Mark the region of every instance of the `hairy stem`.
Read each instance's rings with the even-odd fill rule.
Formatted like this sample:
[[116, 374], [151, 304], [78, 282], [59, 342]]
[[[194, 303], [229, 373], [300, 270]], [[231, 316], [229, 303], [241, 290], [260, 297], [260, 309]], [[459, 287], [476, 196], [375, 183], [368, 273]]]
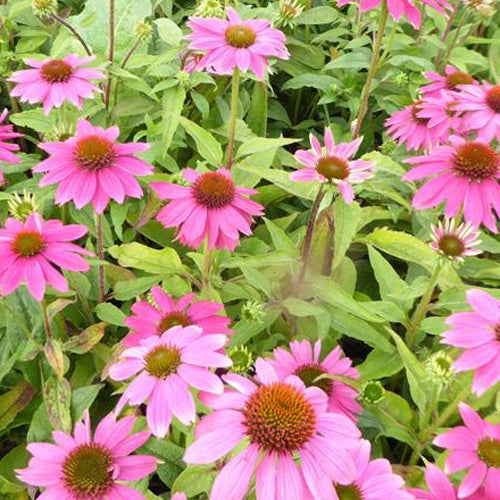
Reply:
[[[102, 214], [96, 214], [97, 243], [97, 252], [99, 260], [102, 261], [104, 260], [104, 254], [103, 233], [102, 218]], [[104, 267], [101, 262], [99, 265], [99, 285], [100, 301], [101, 303], [105, 301], [105, 272]]]
[[228, 128], [228, 142], [226, 151], [225, 156], [225, 163], [228, 169], [230, 169], [232, 165], [234, 152], [235, 135], [236, 129], [236, 120], [238, 105], [238, 101], [240, 81], [240, 73], [239, 68], [235, 67], [232, 81], [231, 96], [231, 113], [230, 120]]
[[[115, 0], [109, 0], [109, 50], [108, 59], [111, 67], [114, 63], [115, 51]], [[109, 117], [110, 96], [112, 77], [110, 73], [109, 75], [106, 90], [105, 102], [107, 111]]]
[[59, 16], [55, 14], [52, 14], [52, 19], [64, 26], [72, 33], [82, 46], [88, 56], [92, 56], [92, 53], [89, 47], [85, 41], [82, 37], [73, 26], [72, 27], [69, 23]]

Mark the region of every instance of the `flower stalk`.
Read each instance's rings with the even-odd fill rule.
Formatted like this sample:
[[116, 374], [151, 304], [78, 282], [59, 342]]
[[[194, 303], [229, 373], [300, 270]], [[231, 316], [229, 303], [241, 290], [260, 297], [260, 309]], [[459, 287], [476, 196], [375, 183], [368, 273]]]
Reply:
[[235, 67], [232, 80], [231, 97], [231, 110], [230, 121], [228, 127], [228, 142], [225, 157], [225, 163], [228, 169], [230, 169], [233, 163], [234, 149], [236, 126], [236, 122], [238, 103], [240, 80], [240, 70], [236, 67]]
[[105, 302], [105, 274], [104, 265], [101, 263], [104, 259], [103, 229], [102, 220], [102, 214], [96, 214], [96, 218], [95, 220], [96, 224], [97, 236], [97, 252], [98, 258], [101, 262], [99, 265], [99, 289], [100, 303]]

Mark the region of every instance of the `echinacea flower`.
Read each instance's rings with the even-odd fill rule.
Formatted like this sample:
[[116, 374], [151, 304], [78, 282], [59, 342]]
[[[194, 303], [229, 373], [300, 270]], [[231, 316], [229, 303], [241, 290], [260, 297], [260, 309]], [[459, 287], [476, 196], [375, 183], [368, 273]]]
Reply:
[[451, 450], [445, 461], [445, 474], [452, 474], [465, 469], [469, 469], [458, 488], [458, 498], [463, 499], [477, 492], [482, 485], [485, 489], [484, 499], [498, 499], [500, 471], [500, 424], [493, 424], [482, 419], [471, 407], [464, 403], [459, 403], [459, 411], [465, 426], [459, 426], [451, 429], [435, 438], [433, 442], [437, 446]]
[[99, 68], [93, 68], [83, 67], [95, 59], [94, 55], [82, 59], [72, 54], [62, 59], [36, 60], [26, 58], [25, 63], [34, 69], [15, 71], [8, 80], [16, 84], [9, 94], [13, 97], [19, 97], [21, 101], [32, 104], [43, 103], [44, 114], [48, 114], [53, 107], [59, 108], [66, 100], [74, 104], [78, 109], [82, 109], [82, 102], [84, 98], [92, 98], [94, 93], [100, 89], [89, 80], [105, 78]]
[[30, 485], [46, 489], [36, 500], [71, 500], [110, 499], [145, 500], [145, 496], [134, 489], [121, 483], [139, 480], [154, 472], [158, 463], [155, 457], [147, 455], [130, 455], [150, 438], [150, 433], [146, 431], [130, 434], [137, 418], [129, 416], [117, 421], [113, 415], [109, 414], [101, 420], [92, 436], [90, 418], [87, 410], [82, 421], [76, 424], [73, 436], [57, 430], [52, 433], [55, 444], [40, 442], [28, 443], [27, 450], [33, 455], [26, 468], [15, 471], [20, 480]]
[[194, 325], [202, 328], [204, 334], [219, 334], [228, 335], [234, 333], [228, 327], [231, 321], [229, 317], [217, 314], [224, 309], [223, 304], [210, 301], [203, 301], [193, 302], [196, 296], [194, 293], [189, 293], [176, 301], [159, 287], [153, 287], [151, 293], [154, 304], [143, 301], [139, 301], [132, 305], [131, 309], [134, 314], [125, 319], [125, 324], [133, 331], [123, 339], [124, 346], [129, 347], [139, 345], [140, 340], [155, 335], [161, 335], [167, 330], [175, 326], [187, 326]]
[[47, 283], [60, 292], [68, 292], [68, 281], [56, 268], [77, 272], [89, 271], [90, 266], [80, 255], [92, 255], [88, 251], [71, 242], [84, 236], [87, 232], [87, 227], [83, 225], [64, 225], [58, 220], [52, 220], [44, 221], [39, 213], [33, 213], [23, 222], [13, 218], [8, 218], [5, 223], [5, 228], [0, 230], [0, 283], [2, 295], [9, 295], [24, 282], [32, 296], [39, 301], [43, 299]]
[[423, 149], [427, 150], [445, 141], [449, 135], [449, 130], [434, 126], [430, 127], [430, 118], [422, 116], [423, 105], [423, 101], [419, 100], [392, 114], [390, 118], [384, 124], [387, 128], [386, 132], [389, 137], [398, 142], [399, 145], [405, 144], [407, 151]]
[[141, 198], [142, 190], [134, 176], [143, 176], [152, 173], [153, 167], [133, 155], [149, 149], [149, 143], [116, 143], [120, 129], [116, 126], [106, 129], [92, 126], [87, 120], [78, 120], [76, 136], [62, 142], [52, 142], [40, 143], [39, 147], [50, 154], [49, 158], [39, 163], [32, 171], [47, 173], [40, 182], [40, 186], [58, 184], [55, 200], [57, 204], [61, 205], [73, 200], [78, 210], [90, 202], [97, 213], [103, 213], [111, 198], [121, 205], [126, 197]]
[[433, 177], [418, 190], [413, 199], [413, 206], [418, 209], [426, 209], [439, 205], [446, 200], [445, 214], [447, 218], [455, 217], [463, 204], [464, 218], [476, 227], [483, 224], [493, 232], [497, 232], [495, 217], [493, 216], [492, 207], [500, 217], [500, 154], [487, 144], [477, 141], [468, 141], [457, 136], [449, 137], [450, 145], [443, 145], [435, 148], [428, 155], [409, 158], [406, 162], [416, 166], [403, 176], [403, 180], [410, 181], [421, 180], [427, 177]]
[[466, 256], [471, 256], [479, 254], [483, 252], [477, 248], [481, 243], [478, 230], [468, 222], [459, 224], [453, 219], [446, 219], [443, 221], [439, 221], [438, 225], [431, 225], [432, 237], [431, 248], [442, 255], [456, 261], [462, 262]]
[[471, 75], [465, 72], [460, 71], [451, 65], [447, 65], [445, 69], [445, 74], [443, 75], [433, 72], [427, 72], [424, 74], [427, 79], [433, 82], [422, 87], [418, 90], [424, 95], [424, 99], [431, 97], [438, 97], [443, 91], [446, 93], [452, 91], [460, 91], [462, 85], [471, 85], [477, 83]]
[[374, 163], [363, 160], [351, 160], [359, 148], [363, 138], [359, 138], [347, 143], [340, 143], [335, 145], [332, 130], [327, 126], [324, 136], [325, 146], [324, 150], [315, 136], [310, 133], [311, 150], [297, 150], [294, 155], [298, 162], [306, 167], [290, 173], [290, 179], [299, 182], [317, 181], [323, 183], [331, 183], [335, 184], [346, 203], [351, 203], [354, 198], [353, 184], [360, 183], [372, 177], [374, 173]]
[[355, 379], [359, 378], [359, 371], [353, 367], [350, 358], [344, 357], [340, 346], [333, 349], [320, 363], [321, 341], [319, 340], [312, 346], [310, 342], [306, 340], [294, 341], [290, 343], [290, 352], [280, 347], [274, 349], [272, 358], [268, 360], [280, 378], [284, 379], [291, 375], [295, 375], [308, 387], [314, 386], [323, 390], [328, 395], [328, 411], [343, 414], [355, 422], [357, 414], [361, 413], [362, 408], [356, 401], [357, 391], [343, 382], [329, 378], [321, 378], [322, 375], [339, 375]]
[[290, 376], [282, 380], [268, 362], [261, 358], [255, 362], [258, 385], [245, 377], [235, 374], [224, 375], [223, 379], [228, 386], [223, 394], [217, 395], [201, 393], [199, 398], [214, 411], [202, 419], [196, 428], [194, 441], [185, 452], [184, 459], [188, 464], [208, 464], [221, 459], [237, 448], [237, 452], [225, 462], [213, 485], [210, 498], [214, 500], [226, 498], [241, 500], [246, 497], [252, 478], [256, 477], [255, 488], [257, 500], [300, 500], [310, 495], [316, 500], [334, 499], [333, 482], [348, 485], [356, 478], [355, 464], [347, 449], [357, 444], [361, 434], [353, 422], [343, 415], [327, 412], [327, 395], [317, 387], [306, 387], [298, 377]]
[[453, 109], [465, 112], [463, 117], [464, 123], [464, 130], [476, 132], [478, 140], [489, 142], [495, 138], [500, 142], [500, 85], [493, 85], [487, 82], [477, 85], [462, 85], [459, 87], [460, 91], [456, 93], [456, 99], [457, 103]]
[[453, 346], [466, 350], [453, 364], [455, 371], [460, 372], [474, 370], [473, 391], [480, 395], [500, 381], [500, 301], [484, 291], [476, 289], [467, 291], [467, 301], [473, 309], [472, 311], [454, 313], [447, 318], [446, 322], [452, 329], [443, 333], [441, 342]]
[[[420, 28], [421, 22], [421, 13], [419, 4], [411, 0], [391, 0], [386, 2], [389, 13], [394, 20], [398, 22], [404, 15], [416, 29]], [[363, 12], [375, 9], [381, 4], [383, 0], [337, 0], [337, 6], [340, 7], [349, 3], [359, 3], [359, 10]], [[448, 16], [447, 15], [444, 9], [450, 9], [450, 5], [444, 0], [421, 0], [421, 3], [430, 6], [444, 16]]]
[[249, 69], [260, 79], [264, 79], [269, 57], [276, 57], [282, 59], [289, 59], [289, 54], [285, 45], [285, 35], [279, 30], [271, 27], [270, 21], [263, 19], [242, 20], [233, 8], [226, 8], [228, 20], [213, 18], [191, 17], [187, 25], [192, 31], [186, 38], [191, 40], [189, 48], [196, 52], [203, 52], [204, 54], [198, 64], [199, 69], [208, 68], [212, 71], [219, 74], [232, 74], [237, 67], [244, 73]]
[[[18, 164], [21, 160], [12, 151], [19, 151], [19, 144], [5, 142], [8, 140], [22, 137], [22, 134], [13, 131], [13, 125], [2, 125], [8, 115], [8, 110], [5, 108], [0, 117], [0, 162], [4, 162], [14, 164]], [[0, 170], [0, 185], [4, 184], [4, 178], [2, 170]]]
[[399, 476], [393, 472], [390, 462], [385, 459], [380, 459], [370, 460], [371, 445], [369, 441], [363, 439], [355, 446], [349, 449], [349, 453], [353, 460], [356, 468], [356, 475], [352, 483], [346, 485], [338, 484], [334, 485], [335, 491], [334, 500], [380, 500], [385, 498], [392, 500], [413, 500], [414, 496], [410, 493], [404, 490], [404, 480]]
[[182, 244], [194, 248], [198, 248], [206, 237], [210, 249], [215, 248], [219, 249], [226, 248], [233, 251], [239, 243], [240, 234], [251, 235], [252, 216], [261, 216], [265, 209], [259, 204], [245, 197], [247, 195], [255, 194], [257, 190], [236, 186], [228, 169], [221, 168], [216, 171], [201, 173], [186, 167], [182, 172], [183, 177], [192, 185], [186, 186], [162, 182], [152, 182], [151, 185], [161, 199], [173, 200], [158, 213], [157, 219], [167, 228], [179, 226], [178, 238]]
[[195, 422], [196, 416], [195, 403], [189, 387], [213, 393], [223, 393], [223, 385], [219, 377], [209, 370], [209, 368], [228, 368], [231, 364], [231, 359], [218, 351], [227, 343], [226, 335], [203, 335], [201, 328], [194, 326], [176, 326], [168, 330], [160, 336], [155, 335], [141, 340], [137, 346], [126, 349], [121, 355], [118, 362], [110, 366], [109, 372], [112, 379], [122, 381], [137, 375], [125, 390], [117, 405], [116, 412], [120, 412], [125, 404], [138, 405], [147, 401], [146, 417], [148, 425], [154, 435], [161, 438], [167, 434], [173, 414], [185, 425]]

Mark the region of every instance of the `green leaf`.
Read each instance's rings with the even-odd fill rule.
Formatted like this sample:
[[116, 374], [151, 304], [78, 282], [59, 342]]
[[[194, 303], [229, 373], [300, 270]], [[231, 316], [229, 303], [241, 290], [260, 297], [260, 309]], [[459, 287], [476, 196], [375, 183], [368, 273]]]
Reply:
[[168, 150], [172, 142], [175, 133], [179, 124], [186, 96], [186, 92], [184, 88], [178, 85], [177, 85], [165, 90], [162, 100], [163, 104], [163, 109], [161, 127], [161, 138], [160, 157], [165, 160]]
[[354, 201], [350, 204], [346, 204], [342, 197], [338, 197], [333, 204], [333, 210], [335, 230], [334, 235], [334, 255], [332, 269], [335, 269], [343, 259], [353, 239], [356, 234], [361, 215], [361, 211], [358, 203]]
[[188, 134], [192, 137], [196, 144], [196, 150], [204, 159], [213, 165], [220, 166], [223, 158], [223, 152], [220, 144], [209, 132], [195, 123], [183, 117], [180, 117], [180, 123]]
[[88, 327], [81, 333], [72, 337], [64, 343], [64, 350], [78, 354], [83, 354], [91, 350], [102, 338], [105, 332], [106, 323], [98, 323]]
[[242, 143], [237, 152], [236, 158], [240, 158], [244, 156], [262, 152], [271, 149], [276, 149], [280, 147], [294, 143], [299, 141], [297, 139], [277, 138], [261, 138], [259, 137], [250, 139]]
[[71, 432], [71, 415], [70, 411], [71, 401], [71, 388], [69, 382], [65, 379], [59, 379], [54, 377], [47, 380], [44, 386], [44, 399], [49, 419], [55, 430], [61, 430], [67, 433]]
[[74, 390], [72, 394], [71, 407], [71, 414], [74, 422], [80, 421], [83, 415], [84, 411], [90, 407], [97, 396], [99, 392], [104, 386], [104, 384], [96, 384], [78, 388]]
[[256, 135], [261, 137], [266, 135], [268, 118], [267, 113], [268, 113], [267, 96], [267, 87], [265, 82], [257, 81], [257, 79], [254, 83], [251, 101], [249, 110], [247, 114], [246, 121], [249, 127]]
[[377, 348], [376, 348], [370, 352], [364, 362], [357, 366], [361, 376], [363, 379], [374, 380], [391, 376], [399, 372], [404, 366], [400, 357], [394, 355], [394, 350], [387, 352]]
[[295, 20], [296, 24], [311, 25], [329, 24], [336, 20], [339, 16], [339, 12], [335, 9], [331, 7], [327, 6], [318, 6], [305, 11], [300, 14]]
[[296, 244], [291, 241], [284, 231], [280, 228], [272, 221], [268, 219], [264, 219], [267, 228], [269, 232], [274, 245], [277, 250], [282, 250], [288, 252], [292, 255], [298, 255], [299, 250]]
[[102, 303], [96, 306], [95, 311], [99, 319], [107, 323], [119, 326], [124, 326], [124, 320], [126, 316], [120, 309], [112, 304], [108, 303]]
[[11, 389], [0, 396], [0, 431], [4, 430], [15, 418], [19, 412], [26, 408], [31, 401], [35, 393], [35, 391], [32, 386], [22, 379], [18, 384]]
[[189, 497], [194, 497], [203, 493], [208, 494], [210, 490], [215, 477], [215, 471], [213, 465], [192, 465], [183, 470], [172, 485], [172, 492], [184, 492]]
[[58, 378], [62, 378], [67, 369], [63, 352], [63, 347], [61, 341], [55, 339], [49, 338], [44, 347], [45, 356], [49, 364]]
[[176, 46], [180, 44], [183, 35], [182, 31], [175, 22], [169, 19], [165, 18], [155, 19], [154, 23], [156, 24], [160, 38], [169, 45]]

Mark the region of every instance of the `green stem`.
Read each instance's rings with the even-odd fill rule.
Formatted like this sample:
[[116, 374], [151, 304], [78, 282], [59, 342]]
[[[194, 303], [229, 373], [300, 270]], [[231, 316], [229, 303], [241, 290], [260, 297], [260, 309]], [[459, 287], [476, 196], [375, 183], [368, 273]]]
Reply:
[[90, 49], [82, 37], [73, 26], [72, 26], [66, 21], [62, 18], [55, 14], [54, 13], [51, 17], [57, 22], [62, 25], [66, 27], [75, 37], [77, 39], [84, 49], [88, 56], [92, 56], [92, 53]]
[[[451, 29], [456, 18], [461, 4], [461, 2], [457, 1], [451, 14], [450, 15], [447, 25], [443, 34], [440, 38], [441, 41], [445, 43], [451, 31]], [[438, 67], [442, 58], [444, 50], [440, 49], [437, 54], [435, 60], [435, 66]]]
[[240, 70], [236, 67], [233, 74], [231, 92], [231, 114], [228, 129], [228, 142], [225, 157], [225, 163], [227, 168], [230, 169], [233, 162], [234, 148], [236, 127], [236, 120], [238, 107], [238, 103], [240, 80]]
[[436, 61], [435, 65], [440, 67], [444, 67], [447, 63], [452, 50], [457, 46], [457, 41], [461, 30], [468, 16], [468, 12], [469, 11], [465, 10], [462, 15], [458, 24], [452, 40], [448, 47], [443, 59]]
[[46, 304], [44, 300], [40, 301], [39, 303], [43, 319], [45, 330], [46, 331], [47, 339], [51, 339], [52, 335], [50, 324], [50, 321], [47, 314], [47, 309]]
[[210, 295], [210, 290], [211, 286], [210, 281], [211, 257], [211, 251], [208, 245], [208, 236], [204, 241], [203, 253], [202, 272], [202, 294], [203, 294], [209, 297]]
[[[115, 52], [115, 0], [109, 0], [109, 51], [108, 58], [111, 68], [114, 62]], [[112, 76], [110, 72], [106, 88], [106, 93], [105, 102], [108, 121], [109, 119], [110, 97], [112, 78]]]
[[[97, 237], [97, 254], [100, 261], [104, 261], [104, 254], [103, 233], [102, 218], [102, 214], [96, 214], [95, 221], [96, 221]], [[101, 303], [105, 301], [105, 272], [104, 267], [101, 262], [99, 265], [99, 294]]]
[[365, 84], [361, 95], [360, 106], [353, 134], [353, 138], [357, 138], [359, 136], [360, 130], [368, 108], [368, 101], [374, 77], [379, 66], [380, 52], [388, 18], [388, 9], [385, 0], [382, 5], [382, 10], [375, 40], [373, 46], [373, 51], [371, 63], [369, 67]]

